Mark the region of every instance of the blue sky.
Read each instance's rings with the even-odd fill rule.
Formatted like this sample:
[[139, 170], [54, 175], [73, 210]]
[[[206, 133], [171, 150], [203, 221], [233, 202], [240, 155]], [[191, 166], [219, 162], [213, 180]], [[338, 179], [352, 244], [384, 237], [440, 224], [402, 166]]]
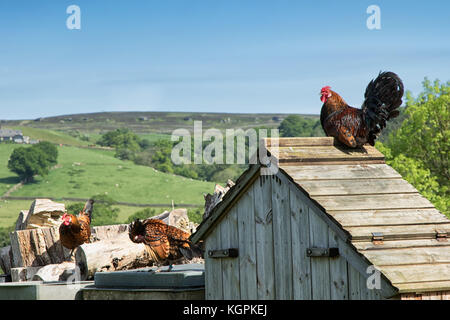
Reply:
[[[450, 80], [450, 1], [360, 1], [242, 0], [191, 0], [103, 1], [97, 0], [43, 1], [1, 0], [0, 5], [0, 119], [23, 119], [64, 114], [107, 111], [161, 111], [297, 113], [319, 114], [321, 106], [318, 94], [322, 86], [329, 85], [351, 105], [360, 107], [366, 84], [381, 70], [390, 70], [399, 74], [410, 91], [420, 93], [422, 78]], [[66, 8], [73, 3], [81, 8], [81, 30], [66, 29]], [[368, 30], [366, 8], [373, 3], [381, 8], [381, 30]]]

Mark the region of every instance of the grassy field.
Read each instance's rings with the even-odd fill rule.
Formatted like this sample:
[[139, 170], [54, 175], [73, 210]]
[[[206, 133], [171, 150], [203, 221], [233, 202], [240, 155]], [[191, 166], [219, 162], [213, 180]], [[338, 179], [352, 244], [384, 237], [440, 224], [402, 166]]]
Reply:
[[37, 177], [35, 182], [24, 186], [10, 196], [49, 196], [57, 198], [69, 197], [86, 198], [98, 194], [106, 194], [119, 202], [170, 204], [172, 200], [178, 204], [202, 204], [204, 200], [202, 194], [213, 190], [213, 183], [199, 181], [160, 172], [150, 167], [138, 166], [128, 161], [122, 161], [111, 156], [109, 152], [99, 150], [81, 149], [73, 147], [58, 147], [59, 154], [58, 163], [58, 168], [54, 169], [45, 177]]
[[[24, 186], [10, 195], [12, 196], [66, 198], [87, 198], [99, 194], [106, 194], [115, 200], [121, 202], [148, 204], [164, 204], [164, 208], [158, 208], [161, 212], [169, 207], [173, 199], [176, 204], [193, 204], [202, 207], [204, 203], [203, 194], [213, 191], [214, 183], [199, 181], [160, 172], [150, 167], [140, 166], [128, 161], [123, 161], [113, 157], [114, 152], [105, 150], [97, 150], [64, 146], [58, 148], [59, 153], [58, 166], [45, 177], [36, 177], [35, 182]], [[0, 144], [0, 193], [2, 194], [19, 181], [15, 174], [9, 171], [6, 167], [11, 151], [19, 145], [9, 144]], [[0, 226], [7, 226], [15, 221], [20, 210], [28, 209], [31, 204], [31, 200], [21, 201], [7, 200], [0, 203]], [[135, 212], [144, 209], [139, 207], [118, 206], [121, 210], [117, 221], [124, 222], [127, 217]]]

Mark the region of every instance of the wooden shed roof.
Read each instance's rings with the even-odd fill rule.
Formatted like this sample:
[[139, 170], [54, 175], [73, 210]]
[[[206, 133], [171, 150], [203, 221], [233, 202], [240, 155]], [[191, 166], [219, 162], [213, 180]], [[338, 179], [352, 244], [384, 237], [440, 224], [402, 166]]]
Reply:
[[[269, 138], [264, 140], [263, 147], [278, 160], [279, 170], [283, 173], [348, 235], [347, 241], [361, 254], [381, 271], [400, 292], [450, 290], [450, 240], [438, 240], [438, 234], [450, 234], [450, 220], [438, 210], [398, 173], [384, 162], [384, 156], [372, 146], [366, 146], [356, 150], [343, 147], [330, 137], [321, 138], [279, 138], [278, 143]], [[259, 169], [258, 166], [251, 166], [213, 211], [210, 217], [201, 224], [192, 240], [197, 241], [205, 235], [226, 208], [230, 206], [238, 193], [242, 191]], [[374, 235], [381, 234], [384, 240], [380, 245], [372, 241]]]

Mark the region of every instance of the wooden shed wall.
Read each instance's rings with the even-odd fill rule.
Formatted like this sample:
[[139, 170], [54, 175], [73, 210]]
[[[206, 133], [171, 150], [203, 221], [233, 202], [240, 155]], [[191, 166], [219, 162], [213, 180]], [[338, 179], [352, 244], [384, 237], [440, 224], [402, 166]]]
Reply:
[[289, 182], [283, 181], [277, 176], [260, 176], [254, 182], [242, 195], [238, 201], [205, 239], [206, 250], [233, 248], [239, 248], [239, 257], [218, 259], [206, 257], [206, 299], [382, 299], [379, 290], [369, 290], [366, 286], [366, 278], [370, 275], [361, 273], [362, 267], [354, 268], [343, 255], [335, 258], [311, 258], [306, 256], [306, 248], [311, 247], [339, 247], [342, 252], [353, 250], [339, 238], [335, 232], [300, 198], [294, 186]]

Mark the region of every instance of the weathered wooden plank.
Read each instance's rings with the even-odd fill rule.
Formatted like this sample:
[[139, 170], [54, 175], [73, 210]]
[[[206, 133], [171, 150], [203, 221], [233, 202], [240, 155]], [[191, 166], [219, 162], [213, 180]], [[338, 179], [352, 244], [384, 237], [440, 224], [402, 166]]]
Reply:
[[360, 300], [361, 298], [360, 274], [360, 273], [349, 264], [348, 265], [348, 296], [349, 300]]
[[416, 293], [425, 292], [438, 291], [450, 293], [450, 280], [449, 280], [444, 281], [421, 282], [399, 283], [395, 286], [399, 288], [399, 292], [403, 293], [408, 292], [412, 292]]
[[382, 298], [380, 292], [380, 290], [376, 289], [368, 289], [368, 299], [371, 300], [381, 300]]
[[[223, 298], [231, 300], [240, 300], [239, 258], [226, 258], [221, 261], [223, 282]], [[221, 245], [223, 249], [230, 248], [239, 248], [239, 239], [237, 215], [237, 207], [233, 207], [228, 213], [226, 217], [221, 221], [220, 226]]]
[[297, 300], [309, 300], [312, 298], [311, 291], [311, 267], [310, 258], [305, 254], [310, 245], [309, 215], [307, 205], [301, 201], [294, 190], [290, 187], [290, 199], [291, 221], [292, 253], [293, 277], [293, 298]]
[[283, 167], [290, 166], [304, 167], [305, 166], [315, 166], [320, 165], [324, 166], [343, 165], [359, 165], [380, 164], [385, 164], [384, 160], [351, 159], [344, 160], [326, 159], [322, 159], [316, 160], [318, 159], [307, 160], [305, 159], [300, 162], [294, 160], [284, 159], [277, 159], [274, 161], [278, 161], [279, 165]]
[[356, 195], [334, 196], [317, 196], [311, 197], [315, 200], [328, 211], [365, 210], [395, 209], [420, 208], [434, 208], [433, 204], [427, 199], [418, 193], [409, 193], [407, 194], [381, 194], [383, 195], [376, 194], [368, 196], [369, 195]]
[[333, 160], [337, 161], [354, 160], [384, 160], [384, 155], [374, 148], [368, 150], [356, 149], [342, 149], [332, 146], [333, 147], [325, 146], [315, 146], [311, 147], [307, 146], [297, 147], [298, 146], [290, 147], [284, 147], [282, 146], [278, 148], [278, 159], [283, 160], [288, 160], [300, 162], [303, 161], [310, 161]]
[[416, 225], [394, 226], [381, 226], [359, 227], [346, 227], [346, 230], [349, 231], [352, 236], [352, 241], [366, 241], [372, 239], [372, 233], [376, 232], [383, 233], [384, 239], [387, 240], [416, 239], [432, 239], [436, 237], [436, 230], [442, 230], [450, 232], [450, 223], [446, 224], [426, 224]]
[[450, 300], [450, 291], [442, 291], [442, 300]]
[[415, 225], [425, 223], [433, 223], [437, 224], [446, 223], [450, 223], [449, 219], [437, 210], [433, 208], [429, 208], [427, 209], [411, 209], [389, 210], [369, 210], [347, 211], [326, 211], [337, 221], [344, 227], [369, 226], [398, 225]]
[[[338, 238], [338, 245], [340, 256], [344, 257], [348, 261], [347, 268], [349, 273], [351, 268], [352, 268], [361, 274], [369, 276], [368, 272], [368, 268], [372, 265], [367, 259], [347, 244], [342, 239]], [[376, 291], [380, 299], [390, 298], [396, 294], [397, 294], [397, 289], [392, 286], [385, 276], [381, 273], [381, 289]], [[349, 299], [353, 299], [350, 296], [350, 288], [349, 291]], [[356, 289], [357, 284], [355, 284]]]
[[372, 291], [377, 289], [369, 289], [367, 285], [367, 277], [370, 275], [365, 276], [361, 274], [360, 275], [359, 283], [360, 287], [360, 299], [363, 300], [370, 300], [371, 298], [371, 293]]
[[403, 293], [405, 294], [401, 294], [400, 297], [401, 300], [421, 300], [421, 295], [417, 295], [416, 293]]
[[361, 252], [365, 250], [371, 251], [374, 250], [379, 250], [383, 251], [387, 249], [414, 248], [419, 248], [440, 247], [444, 246], [445, 247], [450, 246], [450, 242], [446, 241], [438, 241], [434, 239], [417, 239], [405, 240], [385, 241], [381, 244], [375, 244], [371, 241], [362, 241], [360, 242], [356, 241], [352, 242], [356, 249]]
[[356, 180], [352, 179], [332, 180], [306, 181], [300, 182], [301, 187], [305, 189], [310, 196], [324, 196], [347, 195], [389, 194], [406, 193], [417, 193], [418, 191], [410, 184], [406, 180], [396, 178], [394, 179], [374, 179]]
[[422, 294], [422, 300], [442, 300], [442, 294], [439, 292], [427, 292]]
[[301, 166], [297, 167], [293, 166], [279, 166], [298, 183], [304, 180], [331, 180], [346, 179], [344, 180], [353, 179], [384, 179], [401, 178], [401, 175], [388, 165], [384, 164], [372, 164], [368, 165], [317, 165]]
[[273, 244], [273, 227], [272, 222], [273, 218], [272, 205], [272, 197], [271, 199], [272, 189], [271, 187], [272, 177], [263, 175], [254, 183], [255, 227], [257, 272], [257, 295], [258, 299], [275, 299], [275, 289], [274, 278], [275, 274]]
[[423, 264], [446, 263], [450, 263], [450, 242], [448, 247], [442, 247], [414, 248], [395, 249], [377, 250], [369, 250], [363, 252], [366, 258], [370, 260], [374, 264], [378, 266], [395, 265]]
[[[222, 271], [221, 262], [222, 259], [216, 259], [208, 257], [208, 255], [205, 255], [205, 298], [208, 300], [219, 300], [223, 299]], [[214, 250], [221, 249], [220, 229], [217, 228], [212, 231], [210, 235], [205, 241], [205, 249], [207, 253], [210, 250]]]
[[[340, 255], [346, 259], [352, 266], [362, 273], [366, 272], [369, 262], [368, 260], [364, 258], [351, 247], [348, 244], [348, 237], [347, 233], [328, 217], [329, 216], [315, 206], [311, 199], [305, 196], [303, 192], [298, 188], [280, 171], [277, 175], [281, 181], [295, 187], [291, 189], [296, 193], [296, 195], [300, 200], [308, 206], [309, 210], [318, 215], [322, 220], [326, 222], [330, 229], [334, 231], [339, 238], [338, 241]], [[389, 298], [397, 293], [397, 289], [393, 287], [383, 275], [381, 279], [382, 284], [382, 288], [381, 292], [382, 298]]]
[[255, 227], [253, 193], [254, 183], [245, 193], [241, 198], [237, 205], [238, 213], [239, 250], [239, 258], [240, 286], [241, 300], [253, 300], [257, 298], [256, 257], [255, 232]]
[[403, 283], [418, 282], [445, 281], [449, 279], [450, 270], [450, 266], [449, 262], [444, 264], [433, 264], [413, 265], [391, 266], [379, 266], [380, 271], [384, 273], [393, 283], [396, 286]]
[[322, 220], [326, 222], [331, 229], [345, 242], [346, 242], [350, 239], [350, 235], [337, 224], [330, 216], [320, 209], [312, 199], [305, 195], [305, 194], [293, 181], [288, 178], [284, 172], [280, 170], [275, 176], [283, 182], [281, 183], [285, 183], [290, 186], [291, 190], [293, 190], [298, 198], [311, 210], [319, 216]]
[[[301, 191], [292, 181], [288, 179], [286, 175], [281, 170], [276, 175], [282, 182], [292, 187], [291, 189], [302, 202], [308, 206], [308, 210], [313, 212], [324, 221], [325, 221], [329, 228], [333, 230], [339, 238], [339, 249], [340, 255], [346, 259], [349, 263], [361, 273], [365, 273], [369, 265], [369, 261], [356, 251], [353, 247], [348, 244], [350, 235], [345, 231], [325, 213], [316, 206], [314, 202]], [[381, 292], [382, 298], [390, 298], [396, 294], [397, 294], [397, 289], [393, 287], [384, 275], [381, 276], [381, 283], [382, 287]]]
[[280, 137], [278, 138], [265, 138], [265, 145], [268, 147], [274, 145], [273, 140], [276, 139], [275, 144], [281, 147], [307, 146], [334, 146], [334, 137]]
[[[315, 257], [311, 257], [311, 267], [312, 299], [317, 300], [323, 299], [327, 300], [330, 299], [330, 289], [331, 285], [330, 280], [330, 269], [329, 258]], [[309, 214], [310, 232], [310, 247], [329, 248], [328, 233], [328, 227], [326, 223], [312, 211], [308, 210]]]
[[291, 234], [289, 200], [289, 188], [287, 184], [282, 182], [277, 176], [272, 176], [272, 198], [273, 220], [274, 264], [275, 262], [275, 298], [287, 300], [292, 298], [293, 293], [292, 286], [292, 261]]
[[[340, 256], [329, 259], [330, 271], [330, 296], [332, 300], [348, 300], [348, 289], [347, 266], [347, 262], [344, 257]], [[339, 240], [337, 235], [328, 227], [329, 234], [328, 235], [329, 243], [329, 247], [339, 247]]]

